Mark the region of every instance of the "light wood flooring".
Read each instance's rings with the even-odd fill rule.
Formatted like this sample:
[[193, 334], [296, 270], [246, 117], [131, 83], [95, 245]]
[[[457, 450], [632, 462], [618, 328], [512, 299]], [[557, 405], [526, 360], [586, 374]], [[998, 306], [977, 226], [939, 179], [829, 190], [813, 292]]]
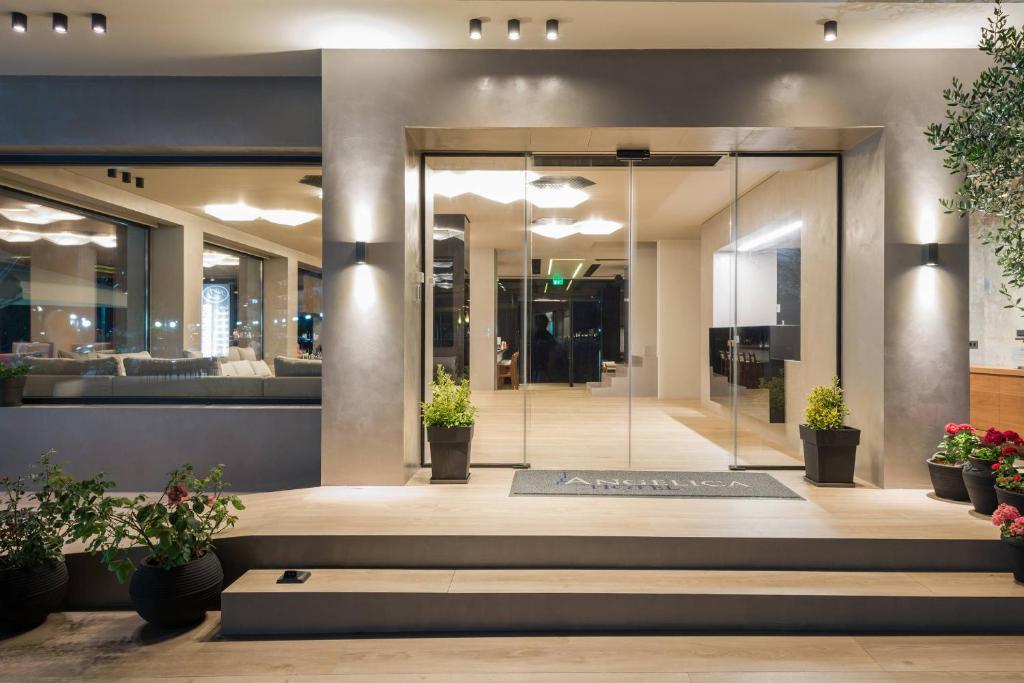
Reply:
[[[734, 434], [731, 419], [727, 412], [718, 412], [702, 407], [697, 400], [668, 400], [646, 397], [594, 396], [581, 386], [571, 388], [566, 385], [522, 385], [521, 390], [473, 391], [473, 399], [479, 409], [473, 444], [474, 461], [485, 463], [519, 463], [525, 461], [539, 468], [595, 469], [642, 469], [725, 470], [733, 463]], [[752, 428], [741, 428], [735, 436], [737, 463], [745, 465], [800, 465], [802, 461], [798, 450], [767, 439]]]
[[82, 680], [137, 682], [145, 681], [262, 683], [352, 681], [451, 683], [513, 682], [594, 683], [609, 681], [648, 681], [659, 683], [944, 683], [955, 681], [1024, 682], [1020, 664], [1024, 636], [824, 636], [624, 635], [421, 637], [233, 640], [220, 636], [218, 613], [211, 613], [198, 628], [165, 634], [146, 627], [134, 612], [54, 614], [42, 628], [0, 640], [0, 681], [20, 682]]

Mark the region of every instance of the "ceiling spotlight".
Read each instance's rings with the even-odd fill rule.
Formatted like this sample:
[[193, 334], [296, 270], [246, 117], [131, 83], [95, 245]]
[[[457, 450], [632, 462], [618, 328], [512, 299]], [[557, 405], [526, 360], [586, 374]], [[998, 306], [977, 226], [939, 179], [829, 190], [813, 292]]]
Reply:
[[97, 34], [105, 34], [107, 31], [107, 19], [104, 14], [96, 13], [92, 13], [91, 18], [91, 23], [92, 31]]
[[480, 40], [482, 37], [482, 20], [479, 18], [472, 18], [469, 23], [469, 37], [473, 40]]
[[824, 23], [824, 40], [827, 42], [833, 42], [837, 40], [838, 36], [838, 22], [835, 20], [829, 20]]
[[118, 173], [116, 168], [108, 168], [107, 171], [107, 177], [113, 179], [117, 178]]
[[559, 21], [555, 19], [549, 19], [546, 23], [546, 36], [547, 40], [552, 41], [558, 40], [559, 36]]
[[144, 189], [145, 187], [145, 182], [143, 177], [138, 177], [138, 175], [135, 179], [135, 184], [136, 188], [140, 189]]
[[510, 19], [508, 22], [508, 30], [507, 35], [509, 40], [519, 40], [521, 35], [520, 26], [520, 21], [517, 19]]
[[121, 171], [121, 178], [122, 182], [127, 184], [131, 183], [132, 177], [131, 173], [126, 171]]
[[26, 14], [19, 12], [11, 12], [11, 27], [14, 32], [21, 33], [26, 33], [28, 30], [28, 19]]
[[68, 33], [68, 16], [63, 13], [58, 13], [56, 12], [52, 14], [52, 27], [53, 31], [59, 34], [64, 34]]

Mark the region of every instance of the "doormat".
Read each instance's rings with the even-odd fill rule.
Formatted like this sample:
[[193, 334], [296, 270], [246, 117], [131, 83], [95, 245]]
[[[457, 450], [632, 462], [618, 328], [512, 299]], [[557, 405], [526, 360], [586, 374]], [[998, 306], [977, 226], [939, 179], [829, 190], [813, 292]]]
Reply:
[[566, 496], [687, 497], [706, 498], [766, 498], [803, 500], [803, 498], [769, 474], [753, 472], [622, 471], [607, 470], [516, 470], [509, 495]]

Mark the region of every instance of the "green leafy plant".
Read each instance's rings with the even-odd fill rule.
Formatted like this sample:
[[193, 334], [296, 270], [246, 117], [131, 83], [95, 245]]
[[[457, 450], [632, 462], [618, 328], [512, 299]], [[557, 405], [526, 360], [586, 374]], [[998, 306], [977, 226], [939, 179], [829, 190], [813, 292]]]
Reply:
[[770, 378], [761, 378], [759, 383], [760, 388], [769, 390], [769, 407], [771, 412], [782, 414], [785, 409], [785, 382], [784, 371], [780, 370], [779, 372]]
[[424, 427], [468, 427], [475, 423], [477, 409], [470, 401], [471, 392], [468, 379], [464, 378], [458, 383], [439, 365], [437, 369], [436, 379], [431, 385], [431, 400], [421, 403]]
[[30, 372], [31, 366], [25, 363], [15, 363], [10, 365], [0, 364], [0, 379], [5, 379], [27, 375]]
[[933, 456], [933, 460], [938, 463], [948, 465], [960, 465], [967, 461], [968, 456], [975, 455], [976, 451], [982, 448], [982, 441], [970, 424], [948, 423], [945, 428], [946, 434], [938, 446], [939, 450]]
[[85, 529], [81, 524], [81, 512], [88, 509], [114, 485], [101, 474], [91, 479], [78, 481], [66, 474], [62, 467], [52, 461], [55, 451], [51, 450], [42, 455], [39, 462], [30, 474], [13, 479], [6, 477], [0, 479], [3, 500], [0, 504], [0, 569], [21, 569], [34, 567], [62, 559], [63, 546], [80, 535]]
[[954, 197], [941, 200], [947, 213], [958, 213], [961, 217], [977, 213], [1001, 219], [995, 228], [984, 231], [980, 236], [984, 243], [993, 247], [1003, 278], [1000, 291], [1008, 301], [1006, 308], [1024, 309], [1018, 291], [1024, 284], [1024, 186], [1021, 179], [1024, 174], [1024, 101], [1024, 32], [1009, 24], [1007, 16], [998, 2], [993, 15], [983, 29], [978, 48], [992, 59], [992, 66], [984, 70], [968, 89], [956, 77], [943, 93], [947, 108], [944, 123], [932, 123], [924, 133], [935, 149], [945, 153], [944, 166], [953, 173], [963, 173], [963, 179]]
[[838, 377], [834, 377], [831, 385], [823, 385], [814, 388], [808, 397], [808, 405], [805, 415], [805, 421], [808, 428], [818, 431], [829, 431], [842, 429], [845, 419], [849, 413]]
[[1021, 455], [1022, 446], [1017, 443], [1007, 442], [1002, 446], [998, 458], [991, 466], [996, 473], [996, 486], [1002, 489], [1019, 493], [1024, 493], [1024, 459]]
[[167, 485], [158, 499], [151, 501], [144, 495], [132, 497], [105, 497], [97, 501], [83, 517], [81, 536], [87, 543], [87, 550], [100, 555], [102, 560], [122, 583], [133, 573], [134, 565], [123, 551], [130, 546], [142, 546], [148, 550], [147, 563], [166, 570], [183, 565], [202, 556], [214, 548], [213, 537], [228, 527], [234, 526], [238, 518], [231, 510], [245, 510], [238, 496], [224, 494], [223, 465], [216, 466], [204, 477], [197, 477], [192, 466], [187, 464], [169, 473]]

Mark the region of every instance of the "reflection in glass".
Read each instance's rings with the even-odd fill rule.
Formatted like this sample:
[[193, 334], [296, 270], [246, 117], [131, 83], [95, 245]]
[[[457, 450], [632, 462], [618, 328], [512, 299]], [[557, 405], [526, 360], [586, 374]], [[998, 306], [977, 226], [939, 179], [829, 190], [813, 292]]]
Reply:
[[148, 232], [145, 228], [101, 218], [95, 215], [12, 192], [0, 191], [0, 360], [27, 355], [45, 357], [93, 357], [99, 353], [130, 352], [146, 349], [146, 260]]
[[307, 357], [319, 357], [323, 354], [320, 340], [320, 333], [323, 317], [322, 273], [301, 268], [298, 271], [298, 300], [297, 323], [298, 345], [299, 353]]
[[257, 359], [262, 358], [262, 320], [263, 286], [262, 277], [263, 263], [261, 259], [213, 245], [206, 244], [203, 251], [203, 283], [201, 309], [201, 352], [204, 357], [227, 357], [231, 347], [251, 348]]

